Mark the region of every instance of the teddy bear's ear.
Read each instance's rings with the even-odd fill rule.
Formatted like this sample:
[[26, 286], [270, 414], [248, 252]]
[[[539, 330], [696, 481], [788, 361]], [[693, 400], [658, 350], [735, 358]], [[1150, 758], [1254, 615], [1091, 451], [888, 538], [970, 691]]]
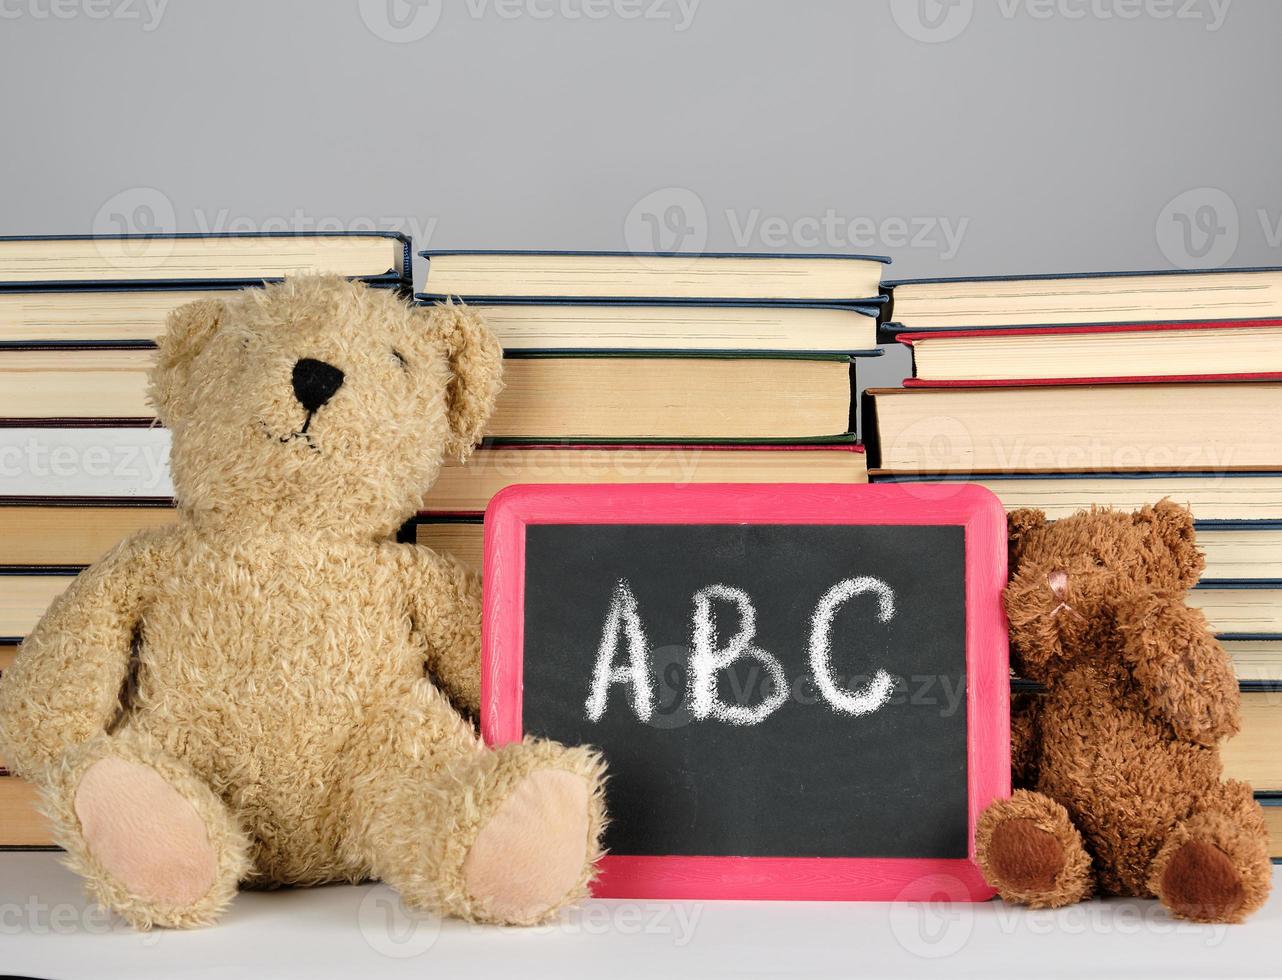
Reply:
[[1035, 508], [1021, 508], [1008, 512], [1008, 545], [1009, 565], [1012, 570], [1017, 566], [1029, 533], [1046, 525], [1045, 513]]
[[502, 350], [498, 341], [479, 314], [464, 306], [449, 304], [434, 308], [428, 315], [433, 322], [434, 332], [444, 345], [452, 375], [447, 394], [450, 434], [445, 447], [446, 454], [465, 462], [481, 438], [502, 385]]
[[1167, 497], [1155, 504], [1142, 507], [1134, 516], [1135, 523], [1140, 526], [1149, 526], [1156, 535], [1171, 551], [1179, 568], [1181, 583], [1188, 587], [1197, 583], [1205, 564], [1203, 554], [1197, 549], [1193, 515], [1189, 509], [1176, 503]]
[[201, 300], [178, 307], [168, 315], [165, 334], [158, 340], [158, 352], [150, 374], [149, 396], [162, 423], [169, 425], [181, 414], [181, 395], [187, 384], [191, 363], [213, 336], [226, 313], [226, 305], [220, 300]]

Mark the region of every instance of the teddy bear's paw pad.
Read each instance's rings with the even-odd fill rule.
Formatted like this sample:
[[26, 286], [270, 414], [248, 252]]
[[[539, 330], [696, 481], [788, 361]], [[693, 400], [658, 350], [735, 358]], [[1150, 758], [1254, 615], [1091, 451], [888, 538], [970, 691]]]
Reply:
[[109, 756], [93, 763], [83, 774], [76, 791], [74, 805], [88, 852], [100, 867], [137, 900], [173, 909], [191, 906], [207, 894], [215, 882], [217, 858], [206, 827], [193, 805], [149, 766]]
[[1002, 889], [1023, 894], [1049, 893], [1056, 887], [1056, 880], [1065, 867], [1066, 859], [1063, 846], [1053, 833], [1039, 828], [1031, 818], [1007, 818], [994, 828], [988, 848], [988, 862]]
[[537, 922], [561, 904], [581, 882], [588, 857], [592, 786], [586, 778], [564, 770], [540, 770], [524, 776], [480, 831], [463, 865], [464, 882], [473, 900], [492, 918], [513, 923]]
[[1194, 921], [1211, 922], [1231, 921], [1239, 917], [1246, 899], [1246, 891], [1242, 879], [1229, 856], [1217, 846], [1204, 840], [1193, 839], [1182, 844], [1170, 857], [1161, 879], [1161, 899], [1175, 914]]

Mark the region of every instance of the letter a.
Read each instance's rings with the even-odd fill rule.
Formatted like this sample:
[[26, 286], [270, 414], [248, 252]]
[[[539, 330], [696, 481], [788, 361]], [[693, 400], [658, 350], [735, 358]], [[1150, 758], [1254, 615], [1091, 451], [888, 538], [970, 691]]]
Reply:
[[[606, 708], [610, 685], [617, 683], [631, 684], [631, 707], [640, 721], [649, 722], [654, 704], [653, 684], [649, 669], [649, 646], [639, 617], [638, 604], [626, 580], [620, 579], [616, 585], [606, 619], [594, 669], [590, 692], [585, 704], [588, 720], [599, 721]], [[627, 637], [628, 663], [615, 665], [621, 637]]]

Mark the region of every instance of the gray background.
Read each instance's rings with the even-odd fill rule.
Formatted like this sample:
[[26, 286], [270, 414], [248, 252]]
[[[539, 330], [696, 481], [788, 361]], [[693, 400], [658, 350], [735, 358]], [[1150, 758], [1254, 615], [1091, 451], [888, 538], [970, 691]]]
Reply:
[[[0, 0], [0, 131], [4, 133], [2, 234], [395, 227], [413, 234], [419, 247], [678, 248], [889, 253], [899, 277], [1282, 263], [1282, 57], [1282, 3], [1270, 0], [775, 0], [266, 0]], [[881, 384], [903, 376], [907, 360], [895, 352], [871, 376]]]

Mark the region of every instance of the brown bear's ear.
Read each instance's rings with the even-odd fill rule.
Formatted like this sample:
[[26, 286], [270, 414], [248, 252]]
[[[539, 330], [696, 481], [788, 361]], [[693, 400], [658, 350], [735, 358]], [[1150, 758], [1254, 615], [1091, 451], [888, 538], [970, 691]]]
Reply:
[[502, 350], [498, 341], [479, 314], [464, 306], [451, 304], [437, 307], [430, 314], [438, 337], [443, 341], [452, 374], [447, 395], [450, 434], [445, 447], [446, 454], [465, 462], [481, 439], [502, 385]]
[[1013, 574], [1022, 555], [1023, 548], [1030, 532], [1046, 525], [1046, 517], [1043, 511], [1033, 508], [1021, 508], [1008, 512], [1008, 554], [1009, 566]]
[[1180, 576], [1181, 583], [1187, 587], [1194, 585], [1200, 577], [1205, 563], [1204, 558], [1196, 544], [1194, 520], [1191, 510], [1165, 498], [1154, 505], [1146, 505], [1133, 515], [1135, 523], [1140, 526], [1148, 525], [1171, 551], [1176, 561]]
[[149, 396], [162, 423], [170, 426], [181, 414], [181, 394], [188, 382], [190, 365], [217, 330], [226, 313], [226, 306], [220, 300], [201, 300], [178, 307], [169, 314], [165, 334], [158, 340], [158, 352], [150, 374]]

